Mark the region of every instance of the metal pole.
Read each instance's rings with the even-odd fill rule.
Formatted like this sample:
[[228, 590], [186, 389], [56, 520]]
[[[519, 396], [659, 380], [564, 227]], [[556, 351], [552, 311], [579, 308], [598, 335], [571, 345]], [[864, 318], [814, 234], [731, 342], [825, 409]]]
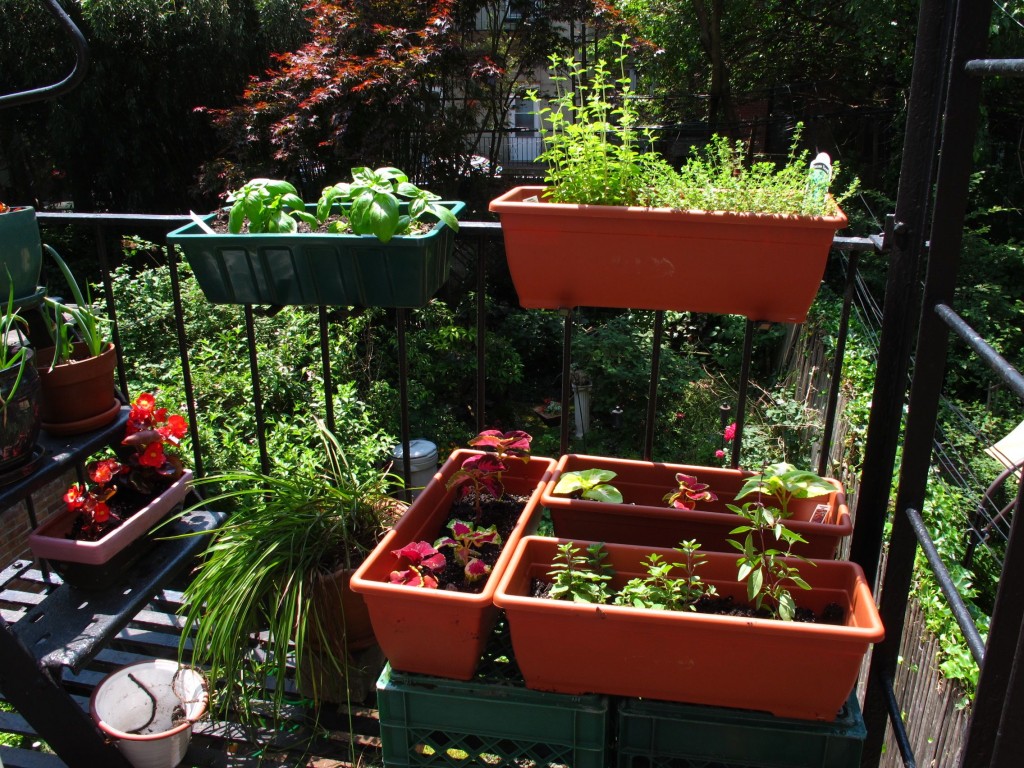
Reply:
[[650, 377], [643, 457], [645, 461], [652, 461], [654, 436], [657, 419], [657, 397], [660, 374], [660, 360], [664, 321], [664, 311], [658, 310], [655, 314], [655, 319], [652, 337], [651, 372]]

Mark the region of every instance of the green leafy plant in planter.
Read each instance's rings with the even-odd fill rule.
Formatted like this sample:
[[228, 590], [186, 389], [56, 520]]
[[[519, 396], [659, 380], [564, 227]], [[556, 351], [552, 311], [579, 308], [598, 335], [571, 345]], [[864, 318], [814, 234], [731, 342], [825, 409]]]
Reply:
[[827, 195], [830, 182], [840, 169], [825, 158], [817, 176], [809, 175], [810, 152], [799, 149], [803, 125], [797, 124], [785, 162], [780, 166], [766, 160], [748, 163], [748, 144], [714, 134], [703, 151], [695, 151], [678, 172], [653, 149], [654, 135], [650, 129], [642, 127], [626, 66], [628, 58], [626, 37], [616, 42], [620, 52], [611, 64], [600, 58], [591, 70], [571, 57], [550, 56], [550, 76], [558, 91], [550, 106], [541, 106], [537, 90], [527, 92], [542, 120], [543, 151], [536, 160], [548, 164], [545, 197], [553, 202], [598, 205], [631, 205], [701, 210], [791, 214], [813, 216], [834, 214], [842, 202], [854, 194], [860, 184], [855, 180], [835, 200]]
[[227, 200], [230, 204], [228, 226], [231, 233], [240, 233], [247, 222], [249, 233], [297, 232], [299, 220], [316, 229], [319, 223], [315, 216], [306, 212], [304, 202], [299, 196], [295, 187], [287, 181], [262, 178], [254, 178], [228, 195]]
[[[246, 225], [248, 233], [280, 233], [297, 232], [300, 222], [305, 223], [311, 230], [362, 235], [373, 235], [384, 244], [396, 235], [412, 235], [430, 227], [423, 220], [424, 215], [431, 214], [455, 231], [459, 229], [458, 220], [449, 209], [437, 203], [441, 196], [419, 188], [410, 182], [407, 174], [394, 167], [377, 168], [358, 167], [352, 169], [352, 181], [338, 183], [324, 188], [312, 214], [293, 185], [286, 181], [261, 178], [253, 179], [227, 196], [230, 207], [228, 221], [229, 231], [234, 234], [241, 233]], [[336, 216], [339, 204], [350, 204], [341, 217]], [[402, 203], [408, 203], [407, 212], [402, 211]]]
[[50, 368], [70, 361], [75, 355], [74, 347], [76, 340], [81, 342], [89, 357], [98, 357], [110, 343], [107, 337], [109, 322], [94, 305], [87, 287], [84, 293], [65, 261], [52, 247], [44, 244], [43, 247], [58, 266], [72, 294], [73, 304], [47, 296], [44, 300], [53, 313], [53, 321], [50, 330], [55, 349]]
[[576, 470], [562, 473], [553, 490], [555, 495], [568, 495], [579, 498], [602, 502], [620, 504], [624, 502], [621, 492], [609, 482], [617, 476], [614, 471], [596, 468], [584, 470]]
[[784, 462], [765, 466], [760, 473], [750, 477], [735, 496], [736, 500], [754, 494], [775, 499], [783, 516], [789, 516], [789, 504], [794, 499], [804, 499], [827, 495], [835, 491], [835, 486], [811, 471], [797, 469], [794, 465]]
[[0, 400], [0, 472], [19, 467], [32, 460], [40, 425], [38, 375], [34, 366], [34, 351], [25, 344], [23, 332], [28, 324], [15, 307], [14, 284], [10, 281], [6, 305], [0, 305]]
[[552, 580], [550, 589], [547, 596], [553, 599], [561, 599], [591, 603], [606, 603], [611, 598], [610, 583], [615, 571], [604, 561], [607, 556], [600, 543], [589, 544], [584, 554], [572, 541], [558, 546], [558, 553], [548, 574]]
[[28, 326], [28, 322], [18, 314], [18, 310], [14, 306], [14, 287], [12, 282], [9, 288], [9, 293], [3, 313], [0, 317], [0, 372], [13, 372], [13, 380], [0, 391], [0, 414], [6, 422], [8, 404], [15, 398], [31, 356], [31, 349], [15, 341]]
[[[354, 234], [373, 234], [382, 242], [387, 242], [395, 235], [415, 234], [414, 224], [420, 221], [425, 214], [431, 214], [455, 231], [459, 229], [458, 220], [449, 209], [435, 202], [441, 199], [438, 195], [419, 188], [410, 182], [407, 174], [397, 168], [385, 167], [374, 170], [364, 167], [352, 168], [352, 181], [340, 183], [324, 189], [317, 205], [317, 220], [322, 224], [328, 220], [335, 203], [352, 203], [347, 213], [347, 222], [337, 221], [331, 223], [328, 228], [332, 232], [350, 231]], [[408, 212], [402, 214], [400, 204], [408, 201]]]
[[[339, 439], [318, 419], [314, 420], [323, 450], [316, 467], [273, 476], [251, 471], [228, 472], [203, 478], [196, 485], [222, 488], [201, 503], [206, 508], [229, 502], [241, 502], [226, 524], [212, 535], [205, 557], [185, 591], [183, 613], [187, 626], [196, 626], [192, 663], [207, 666], [218, 693], [212, 702], [216, 711], [225, 712], [234, 703], [248, 716], [257, 715], [256, 698], [269, 702], [271, 716], [277, 717], [285, 703], [285, 686], [271, 682], [284, 680], [294, 659], [297, 679], [310, 686], [312, 699], [349, 698], [349, 650], [373, 645], [372, 631], [361, 600], [348, 601], [347, 576], [366, 556], [403, 506], [387, 494], [401, 479], [383, 472], [357, 473], [350, 465]], [[266, 660], [261, 663], [252, 656], [254, 633], [267, 632]], [[180, 653], [183, 661], [188, 653], [184, 632]], [[341, 678], [345, 689], [336, 693]]]

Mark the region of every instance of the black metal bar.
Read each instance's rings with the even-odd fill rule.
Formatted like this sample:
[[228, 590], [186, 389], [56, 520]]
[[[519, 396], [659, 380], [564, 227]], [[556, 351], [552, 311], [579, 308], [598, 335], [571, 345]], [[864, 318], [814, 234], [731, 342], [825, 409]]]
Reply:
[[980, 666], [983, 662], [985, 651], [984, 641], [977, 629], [966, 605], [938, 552], [919, 512], [909, 507], [905, 511], [917, 540], [923, 551], [935, 576], [937, 583], [947, 600], [953, 616], [963, 633], [974, 659]]
[[[966, 0], [956, 3], [952, 18], [946, 99], [941, 122], [942, 136], [935, 179], [934, 213], [929, 231], [927, 269], [924, 288], [896, 500], [879, 608], [887, 636], [872, 652], [872, 667], [876, 665], [880, 675], [895, 677], [911, 584], [917, 540], [908, 517], [899, 511], [923, 508], [932, 460], [932, 448], [944, 380], [950, 331], [932, 309], [937, 305], [950, 302], [955, 292], [979, 112], [982, 81], [964, 75], [963, 64], [983, 51], [987, 40], [990, 7]], [[969, 748], [964, 751], [966, 760], [976, 759]], [[998, 721], [998, 712], [989, 712], [993, 724]], [[1019, 627], [1020, 616], [1012, 622], [1014, 631]], [[987, 747], [978, 753], [990, 754]], [[975, 709], [972, 721], [979, 715]]]
[[1003, 382], [1007, 384], [1016, 396], [1024, 401], [1024, 376], [1010, 363], [993, 348], [951, 308], [944, 304], [937, 304], [934, 309], [937, 315], [978, 355]]
[[164, 243], [167, 255], [169, 273], [172, 291], [172, 301], [174, 309], [174, 322], [181, 364], [183, 386], [185, 391], [194, 465], [193, 465], [195, 477], [203, 477], [204, 471], [198, 425], [194, 386], [191, 370], [186, 331], [184, 324], [184, 316], [177, 252], [172, 245], [168, 243], [165, 236]]
[[476, 426], [478, 435], [485, 427], [486, 369], [486, 284], [484, 242], [483, 236], [478, 236], [477, 243], [476, 307], [477, 359], [476, 398]]
[[998, 75], [1018, 77], [1024, 75], [1024, 59], [979, 59], [966, 62], [965, 71], [970, 74], [979, 75]]
[[[885, 706], [901, 758], [905, 768], [917, 768], [916, 760], [903, 719], [901, 709], [898, 702], [890, 679], [886, 678], [878, 681], [883, 693]], [[868, 763], [861, 762], [864, 768], [868, 768]], [[877, 761], [871, 765], [878, 766]]]
[[[896, 209], [884, 243], [890, 259], [876, 373], [855, 516], [850, 558], [862, 566], [870, 585], [876, 583], [900, 431], [912, 343], [920, 302], [920, 266], [928, 230], [929, 206], [939, 148], [945, 90], [944, 85], [954, 0], [922, 0], [919, 6], [918, 26]], [[867, 734], [860, 764], [866, 768], [877, 768], [881, 758], [888, 715], [885, 689], [887, 681], [894, 680], [900, 635], [886, 624], [887, 637], [896, 639], [884, 655], [878, 645], [873, 652], [863, 710]], [[902, 616], [896, 623], [902, 627]]]
[[657, 423], [657, 396], [660, 377], [660, 361], [664, 322], [664, 311], [658, 310], [655, 314], [652, 338], [651, 370], [649, 387], [643, 456], [643, 460], [652, 461], [655, 428]]
[[561, 389], [562, 416], [560, 422], [560, 455], [566, 455], [569, 450], [569, 410], [568, 405], [571, 401], [571, 391], [570, 387], [572, 334], [573, 322], [573, 308], [559, 310], [563, 315], [563, 339], [562, 362]]
[[[1007, 692], [998, 727], [992, 759], [992, 765], [997, 768], [1006, 768], [1019, 765], [1024, 751], [1024, 730], [1020, 726], [1019, 714], [1024, 710], [1024, 622], [1016, 634], [1016, 645], [1009, 679], [1006, 686]], [[1019, 494], [1018, 505], [1023, 500]]]
[[[855, 517], [857, 523], [852, 537], [850, 558], [861, 565], [871, 585], [875, 585], [894, 470], [905, 397], [912, 344], [920, 300], [920, 265], [923, 255], [929, 217], [929, 203], [938, 151], [948, 40], [948, 24], [952, 14], [952, 0], [924, 0], [919, 9], [918, 30], [896, 210], [884, 243], [890, 255], [876, 374]], [[885, 721], [880, 706], [874, 713], [876, 730]], [[866, 703], [865, 720], [872, 716], [870, 703]]]
[[97, 223], [95, 230], [98, 260], [108, 315], [111, 323], [111, 339], [114, 344], [117, 363], [117, 372], [120, 391], [130, 404], [132, 398], [128, 388], [119, 329], [108, 255], [107, 241], [104, 235], [102, 225]]
[[333, 381], [331, 369], [331, 361], [329, 339], [329, 326], [326, 306], [320, 305], [318, 311], [321, 361], [323, 372], [323, 385], [325, 401], [325, 422], [328, 429], [332, 434], [336, 433], [336, 422], [334, 410]]
[[754, 327], [754, 322], [747, 318], [746, 322], [743, 345], [743, 352], [736, 408], [735, 430], [732, 447], [731, 464], [733, 468], [739, 468], [742, 445], [742, 437], [745, 418], [746, 403], [750, 372]]
[[409, 409], [408, 388], [408, 362], [406, 332], [406, 309], [400, 307], [396, 312], [396, 327], [399, 362], [399, 381], [401, 432], [400, 436], [403, 456], [402, 468], [404, 483], [404, 495], [407, 503], [411, 503], [412, 499], [411, 490], [412, 481], [411, 466], [411, 433]]
[[835, 236], [833, 239], [832, 248], [838, 250], [854, 252], [882, 252], [881, 241], [877, 236], [861, 237], [845, 237]]
[[17, 106], [58, 97], [75, 88], [86, 76], [90, 61], [89, 46], [83, 34], [56, 0], [41, 0], [47, 10], [55, 19], [72, 41], [75, 49], [75, 63], [71, 72], [62, 80], [54, 84], [16, 93], [0, 96], [0, 108]]
[[[1020, 588], [1024, 574], [1024, 532], [1020, 514], [1015, 514], [1012, 519], [1002, 572], [999, 579], [995, 603], [990, 621], [985, 663], [981, 669], [964, 748], [963, 768], [1015, 768], [1020, 764], [1019, 735], [1012, 732], [1015, 728], [1020, 730], [1019, 710], [1012, 712], [1019, 717], [1013, 720], [1007, 719], [1006, 706], [1020, 706], [1022, 680], [1020, 666], [1022, 662], [1021, 627], [1024, 622], [1024, 600]], [[1024, 476], [1018, 486], [1016, 501], [1017, 510], [1024, 509]]]
[[266, 426], [263, 408], [256, 342], [255, 338], [254, 315], [252, 305], [246, 304], [244, 308], [245, 323], [250, 369], [250, 376], [252, 385], [254, 414], [256, 419], [257, 437], [260, 459], [261, 469], [264, 474], [270, 474], [270, 465], [266, 442]]
[[824, 428], [821, 442], [817, 473], [822, 476], [827, 475], [835, 424], [835, 417], [838, 405], [838, 400], [851, 311], [859, 262], [859, 253], [853, 252], [849, 256], [843, 302], [835, 349], [824, 418]]

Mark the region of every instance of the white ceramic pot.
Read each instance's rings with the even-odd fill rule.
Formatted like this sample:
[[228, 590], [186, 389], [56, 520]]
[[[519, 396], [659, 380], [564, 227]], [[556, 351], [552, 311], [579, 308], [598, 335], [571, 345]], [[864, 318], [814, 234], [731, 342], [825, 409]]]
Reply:
[[135, 768], [173, 768], [182, 762], [189, 745], [193, 723], [205, 713], [208, 702], [208, 690], [205, 678], [198, 670], [180, 666], [172, 660], [154, 659], [126, 666], [106, 676], [95, 689], [90, 700], [90, 711], [99, 728], [116, 741], [118, 748]]

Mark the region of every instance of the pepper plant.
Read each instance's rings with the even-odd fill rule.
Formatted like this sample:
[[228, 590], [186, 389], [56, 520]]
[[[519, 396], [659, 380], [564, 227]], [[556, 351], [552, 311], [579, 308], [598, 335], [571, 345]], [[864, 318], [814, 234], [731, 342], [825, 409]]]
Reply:
[[[788, 621], [794, 620], [796, 613], [796, 604], [789, 589], [790, 585], [809, 591], [811, 586], [801, 577], [799, 568], [786, 562], [783, 558], [791, 558], [810, 563], [804, 558], [792, 554], [792, 547], [797, 543], [807, 543], [799, 534], [785, 527], [783, 521], [787, 514], [753, 501], [741, 506], [727, 505], [730, 510], [746, 519], [747, 523], [730, 530], [730, 535], [745, 534], [743, 540], [726, 539], [741, 555], [738, 561], [738, 580], [747, 582], [747, 596], [757, 609], [766, 608], [777, 618]], [[782, 550], [772, 546], [772, 539], [782, 545]]]
[[589, 545], [584, 554], [572, 541], [559, 545], [548, 574], [554, 582], [548, 596], [553, 599], [569, 600], [579, 603], [607, 603], [611, 595], [610, 583], [615, 571], [604, 560], [607, 556], [602, 544], [596, 543]]

